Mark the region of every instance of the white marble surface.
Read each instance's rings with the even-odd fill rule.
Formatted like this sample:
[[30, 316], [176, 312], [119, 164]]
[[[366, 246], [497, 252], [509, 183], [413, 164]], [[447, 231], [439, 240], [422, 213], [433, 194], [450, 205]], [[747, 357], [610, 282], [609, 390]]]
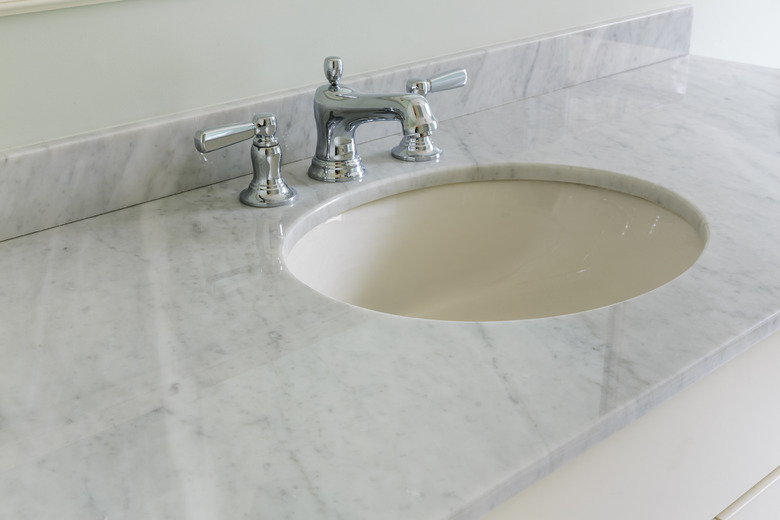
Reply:
[[[194, 150], [192, 137], [197, 130], [250, 120], [256, 112], [276, 113], [284, 161], [290, 163], [312, 156], [315, 142], [312, 100], [316, 84], [287, 92], [241, 100], [218, 106], [11, 150], [0, 150], [0, 241], [250, 173], [249, 142], [209, 154], [207, 163]], [[470, 74], [469, 87], [430, 96], [435, 117], [444, 120], [687, 54], [690, 38], [692, 11], [688, 5], [621, 20], [416, 63], [361, 76], [350, 75], [350, 63], [346, 61], [344, 83], [366, 92], [400, 92], [410, 77], [427, 77], [452, 68], [467, 68]], [[363, 126], [356, 135], [359, 143], [401, 131], [397, 124]], [[323, 58], [337, 51], [323, 47]]]
[[[327, 185], [307, 179], [307, 160], [285, 166], [285, 175], [301, 196], [295, 206], [268, 210], [244, 208], [236, 199], [248, 176], [0, 243], [0, 518], [111, 519], [317, 518], [364, 519], [473, 519], [780, 327], [780, 71], [697, 58], [681, 58], [447, 121], [436, 136], [446, 153], [439, 164], [406, 164], [389, 158], [394, 136], [360, 145], [369, 172], [361, 184]], [[710, 237], [702, 257], [688, 272], [659, 289], [617, 305], [569, 316], [499, 323], [449, 323], [388, 316], [333, 301], [308, 289], [284, 270], [281, 254], [286, 242], [329, 211], [313, 211], [325, 202], [333, 209], [429, 182], [448, 168], [529, 162], [565, 164], [620, 172], [668, 188], [693, 203], [706, 218]]]

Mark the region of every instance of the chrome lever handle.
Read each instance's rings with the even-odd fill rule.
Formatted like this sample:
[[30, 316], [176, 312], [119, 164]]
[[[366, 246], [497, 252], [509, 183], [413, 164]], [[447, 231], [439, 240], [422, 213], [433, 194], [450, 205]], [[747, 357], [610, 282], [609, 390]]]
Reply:
[[201, 131], [195, 134], [195, 146], [198, 151], [202, 153], [207, 153], [239, 142], [247, 139], [255, 137], [255, 127], [254, 123], [245, 123], [232, 125]]
[[276, 117], [268, 112], [254, 115], [253, 122], [229, 125], [197, 132], [194, 138], [196, 149], [203, 154], [255, 137], [268, 141], [262, 144], [270, 146], [277, 144], [275, 137], [276, 127]]
[[443, 91], [465, 86], [468, 78], [466, 69], [455, 69], [437, 75], [427, 79], [412, 78], [407, 81], [406, 88], [407, 92], [420, 94], [424, 96], [431, 92]]
[[276, 116], [270, 113], [255, 114], [252, 122], [230, 125], [197, 132], [194, 139], [196, 149], [202, 153], [207, 153], [254, 137], [250, 153], [254, 175], [249, 187], [241, 192], [239, 197], [242, 203], [255, 207], [273, 207], [292, 203], [297, 197], [295, 190], [287, 185], [281, 174], [281, 148], [275, 135], [277, 127]]

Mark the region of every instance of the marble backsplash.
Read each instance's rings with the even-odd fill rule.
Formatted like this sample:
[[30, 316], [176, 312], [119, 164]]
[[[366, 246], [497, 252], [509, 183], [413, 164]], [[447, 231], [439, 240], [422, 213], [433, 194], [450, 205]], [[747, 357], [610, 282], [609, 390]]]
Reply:
[[[252, 98], [91, 133], [0, 152], [0, 240], [5, 240], [250, 173], [249, 142], [233, 146], [202, 156], [195, 151], [192, 138], [196, 130], [250, 120], [255, 112], [275, 112], [285, 164], [307, 158], [313, 153], [315, 139], [312, 109], [313, 92], [317, 84], [279, 94]], [[439, 122], [688, 54], [692, 20], [692, 7], [682, 6], [593, 26], [495, 46], [359, 76], [350, 75], [347, 61], [343, 83], [367, 92], [402, 91], [408, 77], [427, 77], [452, 68], [466, 68], [470, 76], [467, 87], [429, 95], [432, 110]], [[359, 143], [400, 132], [398, 124], [364, 125], [357, 133]]]

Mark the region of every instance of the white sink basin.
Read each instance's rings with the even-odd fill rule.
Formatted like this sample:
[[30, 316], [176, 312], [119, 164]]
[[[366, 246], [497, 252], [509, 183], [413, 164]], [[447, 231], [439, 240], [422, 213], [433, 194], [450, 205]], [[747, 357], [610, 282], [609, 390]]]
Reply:
[[[651, 290], [677, 277], [694, 263], [704, 247], [706, 230], [703, 218], [689, 203], [662, 188], [624, 175], [568, 167], [517, 165], [488, 171], [438, 176], [437, 180], [477, 179], [472, 181], [428, 187], [382, 198], [347, 210], [318, 224], [287, 248], [286, 263], [292, 273], [310, 287], [330, 297], [375, 311], [418, 318], [466, 321], [491, 321], [536, 318], [584, 311], [623, 301]], [[687, 218], [641, 197], [662, 200]], [[620, 185], [621, 192], [593, 184]], [[583, 183], [561, 182], [569, 177]], [[487, 176], [502, 180], [479, 181]]]

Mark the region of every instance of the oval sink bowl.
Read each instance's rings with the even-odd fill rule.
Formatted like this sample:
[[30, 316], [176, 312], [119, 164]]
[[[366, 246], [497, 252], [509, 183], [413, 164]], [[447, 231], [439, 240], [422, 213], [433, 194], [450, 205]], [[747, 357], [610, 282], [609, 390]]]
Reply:
[[[705, 244], [706, 226], [700, 213], [683, 199], [656, 185], [614, 173], [560, 166], [513, 165], [478, 171], [461, 170], [432, 177], [428, 182], [453, 182], [403, 192], [372, 201], [323, 220], [287, 247], [286, 263], [291, 273], [312, 288], [335, 299], [380, 312], [426, 319], [466, 321], [494, 321], [538, 318], [579, 312], [624, 301], [659, 287], [687, 270], [697, 260]], [[309, 224], [317, 223], [316, 211]]]

